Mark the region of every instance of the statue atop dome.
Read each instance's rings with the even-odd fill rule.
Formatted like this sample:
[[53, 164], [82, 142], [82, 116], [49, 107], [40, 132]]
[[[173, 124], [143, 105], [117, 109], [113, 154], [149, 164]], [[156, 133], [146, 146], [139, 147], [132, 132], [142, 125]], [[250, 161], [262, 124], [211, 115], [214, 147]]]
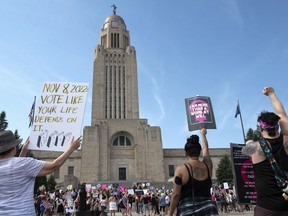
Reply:
[[115, 4], [114, 4], [110, 7], [113, 7], [113, 14], [115, 15], [116, 14], [116, 10], [117, 8]]

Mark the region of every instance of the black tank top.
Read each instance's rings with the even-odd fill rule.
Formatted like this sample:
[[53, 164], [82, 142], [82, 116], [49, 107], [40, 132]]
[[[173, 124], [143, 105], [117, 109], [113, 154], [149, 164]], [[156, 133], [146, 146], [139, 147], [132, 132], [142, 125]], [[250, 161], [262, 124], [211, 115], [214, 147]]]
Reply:
[[[188, 182], [184, 185], [182, 185], [181, 191], [181, 195], [180, 200], [181, 200], [187, 197], [192, 197], [192, 193], [194, 188], [194, 197], [198, 197], [209, 198], [211, 197], [210, 190], [212, 185], [212, 181], [210, 176], [208, 166], [204, 163], [206, 165], [208, 173], [208, 178], [204, 180], [200, 181], [196, 179], [193, 178], [193, 172], [191, 175], [190, 170], [187, 164], [184, 164], [186, 167], [189, 174], [189, 178]], [[190, 163], [189, 166], [191, 166]]]
[[[281, 191], [275, 179], [275, 176], [270, 163], [267, 159], [259, 163], [253, 165], [254, 169], [255, 177], [255, 184], [257, 192], [257, 205], [264, 208], [272, 210], [281, 211], [288, 211], [288, 202], [283, 199]], [[288, 156], [284, 150], [283, 141], [283, 135], [281, 135], [275, 139], [265, 139], [271, 144], [273, 156], [282, 170], [288, 171]]]

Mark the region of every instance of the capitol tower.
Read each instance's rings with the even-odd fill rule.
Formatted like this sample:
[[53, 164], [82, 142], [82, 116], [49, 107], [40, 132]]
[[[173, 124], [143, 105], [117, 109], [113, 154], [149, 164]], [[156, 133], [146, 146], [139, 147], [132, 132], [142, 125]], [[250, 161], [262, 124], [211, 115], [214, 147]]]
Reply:
[[130, 43], [130, 35], [123, 18], [116, 14], [116, 7], [114, 7], [114, 13], [107, 17], [100, 32], [99, 43], [95, 49], [94, 54], [93, 84], [92, 101], [92, 114], [91, 125], [84, 128], [80, 170], [80, 180], [87, 183], [104, 182], [116, 183], [121, 182], [164, 182], [165, 178], [163, 150], [160, 127], [148, 125], [148, 120], [139, 118], [138, 80], [137, 75], [137, 66], [136, 49]]

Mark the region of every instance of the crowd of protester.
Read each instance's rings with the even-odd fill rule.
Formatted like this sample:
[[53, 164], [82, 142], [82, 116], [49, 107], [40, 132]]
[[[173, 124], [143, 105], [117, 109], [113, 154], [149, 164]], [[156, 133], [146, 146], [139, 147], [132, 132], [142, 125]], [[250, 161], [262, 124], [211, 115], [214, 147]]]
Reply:
[[[97, 216], [115, 216], [116, 211], [120, 213], [124, 216], [140, 215], [147, 216], [154, 216], [158, 215], [161, 216], [168, 215], [169, 208], [172, 191], [171, 189], [157, 189], [152, 187], [143, 190], [141, 186], [128, 188], [112, 187], [102, 189], [104, 188], [92, 188], [86, 189], [87, 196], [86, 199], [86, 210], [94, 211]], [[80, 197], [79, 199], [80, 190], [73, 189], [69, 190], [61, 190], [47, 191], [43, 185], [35, 196], [35, 207], [37, 216], [75, 216], [80, 204]], [[211, 197], [218, 209], [219, 213], [224, 213], [250, 211], [253, 209], [252, 205], [242, 205], [238, 204], [235, 192], [230, 189], [224, 189], [222, 185], [221, 187], [216, 187], [211, 190]]]

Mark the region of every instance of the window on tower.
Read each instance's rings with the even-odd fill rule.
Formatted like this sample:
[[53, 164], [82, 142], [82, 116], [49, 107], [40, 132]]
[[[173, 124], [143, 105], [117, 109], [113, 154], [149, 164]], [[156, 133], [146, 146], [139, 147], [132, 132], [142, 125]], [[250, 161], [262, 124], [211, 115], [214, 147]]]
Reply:
[[119, 136], [115, 138], [112, 145], [115, 146], [130, 146], [132, 145], [130, 139], [126, 136]]
[[112, 27], [118, 27], [119, 25], [118, 21], [112, 21], [111, 24]]

